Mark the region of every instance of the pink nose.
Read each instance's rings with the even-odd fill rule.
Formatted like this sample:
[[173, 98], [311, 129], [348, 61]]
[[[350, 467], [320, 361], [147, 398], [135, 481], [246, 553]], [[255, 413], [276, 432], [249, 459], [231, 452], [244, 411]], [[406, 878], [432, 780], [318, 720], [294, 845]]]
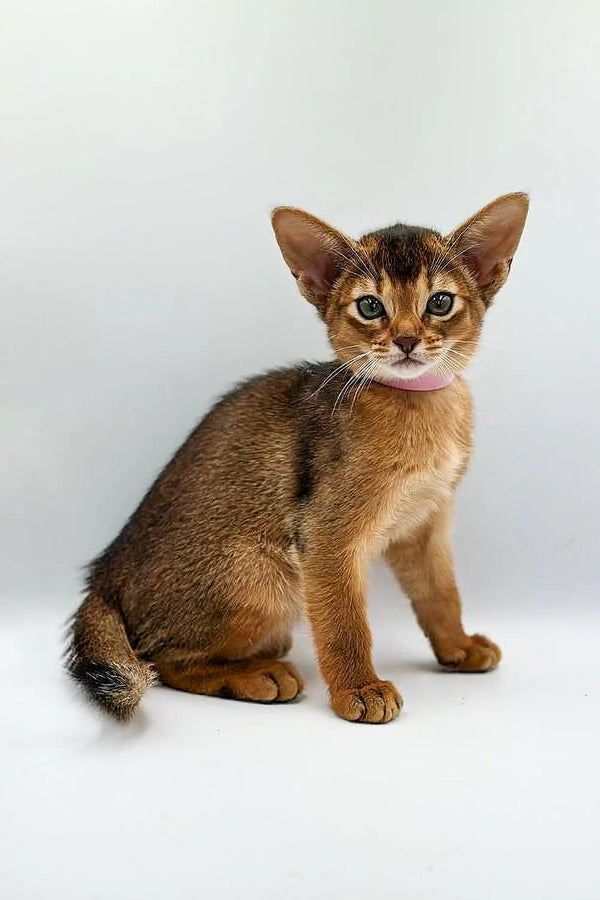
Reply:
[[393, 342], [408, 356], [414, 348], [419, 342], [419, 337], [412, 335], [403, 335], [396, 338]]

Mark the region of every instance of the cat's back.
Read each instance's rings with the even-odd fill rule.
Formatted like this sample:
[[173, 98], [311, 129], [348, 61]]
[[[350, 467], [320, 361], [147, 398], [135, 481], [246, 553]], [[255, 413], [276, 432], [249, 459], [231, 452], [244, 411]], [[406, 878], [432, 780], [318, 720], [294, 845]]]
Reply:
[[170, 546], [201, 539], [234, 525], [237, 532], [276, 532], [287, 518], [305, 479], [304, 460], [308, 444], [323, 432], [325, 393], [315, 396], [337, 367], [337, 363], [304, 363], [255, 376], [236, 386], [214, 404], [161, 472], [115, 540], [97, 560], [96, 566], [117, 558], [135, 556], [138, 566], [142, 557], [168, 552]]
[[338, 363], [305, 363], [270, 371], [245, 380], [223, 396], [209, 411], [196, 427], [165, 470], [166, 476], [194, 476], [213, 485], [222, 480], [231, 488], [236, 482], [241, 489], [264, 490], [269, 482], [288, 485], [298, 472], [298, 454], [302, 452], [306, 431], [314, 428], [316, 422], [323, 422], [329, 411], [329, 395], [336, 385], [328, 383], [335, 374]]

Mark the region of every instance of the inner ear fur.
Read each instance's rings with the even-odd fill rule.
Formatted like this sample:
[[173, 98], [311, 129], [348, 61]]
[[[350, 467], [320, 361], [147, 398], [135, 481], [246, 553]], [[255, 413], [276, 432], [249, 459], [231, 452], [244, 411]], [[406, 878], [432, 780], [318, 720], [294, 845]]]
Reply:
[[506, 280], [524, 228], [529, 206], [529, 199], [526, 193], [513, 193], [501, 196], [487, 205], [452, 232], [446, 239], [452, 260], [466, 264], [476, 281], [485, 303], [489, 304], [498, 290]]
[[272, 212], [272, 223], [276, 238], [284, 259], [298, 283], [299, 288], [303, 296], [323, 313], [336, 280], [351, 261], [352, 250], [356, 247], [356, 243], [320, 219], [300, 209], [289, 207], [279, 207]]

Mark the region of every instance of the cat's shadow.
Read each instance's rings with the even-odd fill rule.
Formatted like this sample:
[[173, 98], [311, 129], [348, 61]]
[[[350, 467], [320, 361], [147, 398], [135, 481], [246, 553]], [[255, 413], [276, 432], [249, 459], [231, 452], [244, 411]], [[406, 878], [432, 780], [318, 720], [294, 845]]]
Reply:
[[151, 721], [147, 711], [142, 708], [137, 710], [133, 718], [127, 722], [121, 722], [115, 721], [105, 714], [102, 718], [100, 730], [94, 740], [94, 744], [109, 747], [117, 747], [124, 744], [129, 744], [140, 739], [146, 735], [149, 729]]
[[397, 657], [392, 658], [382, 658], [378, 662], [380, 668], [392, 673], [394, 678], [398, 678], [410, 674], [421, 674], [446, 675], [449, 673], [434, 660], [421, 660], [399, 661]]

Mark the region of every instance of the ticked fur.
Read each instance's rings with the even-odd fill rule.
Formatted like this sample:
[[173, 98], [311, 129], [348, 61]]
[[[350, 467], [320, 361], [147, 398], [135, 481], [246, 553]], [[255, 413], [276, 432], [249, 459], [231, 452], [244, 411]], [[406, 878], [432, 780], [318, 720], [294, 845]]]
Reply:
[[[512, 194], [494, 201], [446, 238], [430, 230], [397, 225], [354, 241], [302, 210], [284, 208], [274, 211], [273, 224], [279, 245], [303, 295], [317, 308], [338, 359], [335, 363], [305, 364], [254, 378], [231, 392], [207, 414], [159, 477], [116, 539], [90, 566], [88, 593], [76, 616], [67, 666], [93, 699], [122, 719], [130, 716], [155, 674], [166, 684], [188, 691], [265, 702], [292, 700], [302, 691], [302, 680], [292, 664], [283, 659], [291, 644], [291, 628], [303, 612], [309, 617], [320, 667], [336, 713], [351, 721], [388, 722], [397, 715], [402, 703], [395, 686], [378, 678], [373, 665], [364, 594], [366, 570], [373, 559], [383, 553], [406, 593], [441, 665], [467, 671], [485, 671], [497, 665], [501, 652], [488, 638], [464, 633], [449, 543], [453, 491], [466, 468], [471, 447], [471, 398], [462, 372], [475, 351], [486, 309], [507, 276], [528, 211], [526, 195]], [[427, 371], [455, 376], [446, 388], [420, 393], [388, 386], [400, 377], [403, 385]]]

